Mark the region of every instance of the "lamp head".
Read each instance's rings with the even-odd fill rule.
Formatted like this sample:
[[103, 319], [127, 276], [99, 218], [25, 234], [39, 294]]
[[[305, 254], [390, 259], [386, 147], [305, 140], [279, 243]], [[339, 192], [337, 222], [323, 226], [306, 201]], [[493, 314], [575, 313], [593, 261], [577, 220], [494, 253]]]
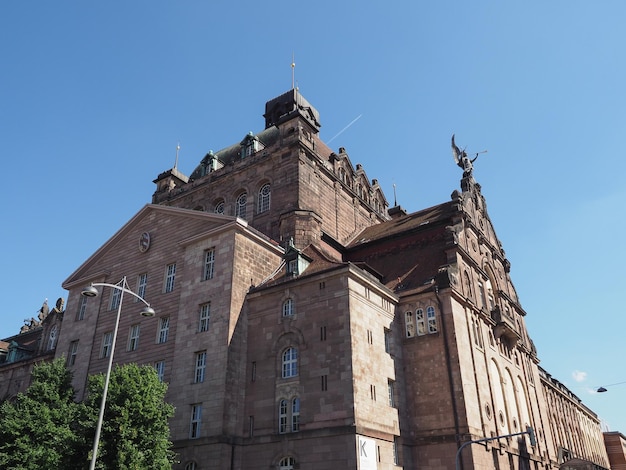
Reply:
[[597, 389], [597, 393], [600, 393], [607, 392], [607, 389], [604, 387], [600, 387]]
[[92, 285], [90, 283], [90, 285], [81, 291], [81, 295], [85, 296], [86, 297], [97, 297], [99, 293], [97, 289]]
[[148, 306], [147, 306], [141, 311], [141, 315], [145, 317], [151, 317], [155, 316], [155, 311], [152, 307]]

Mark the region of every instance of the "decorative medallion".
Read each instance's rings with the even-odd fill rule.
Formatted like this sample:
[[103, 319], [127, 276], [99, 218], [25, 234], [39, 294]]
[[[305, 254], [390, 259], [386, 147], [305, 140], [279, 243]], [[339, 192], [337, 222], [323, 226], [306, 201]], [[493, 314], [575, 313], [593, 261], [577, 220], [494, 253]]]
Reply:
[[148, 232], [144, 232], [141, 236], [139, 242], [139, 249], [142, 253], [147, 251], [150, 247], [151, 240], [150, 235]]

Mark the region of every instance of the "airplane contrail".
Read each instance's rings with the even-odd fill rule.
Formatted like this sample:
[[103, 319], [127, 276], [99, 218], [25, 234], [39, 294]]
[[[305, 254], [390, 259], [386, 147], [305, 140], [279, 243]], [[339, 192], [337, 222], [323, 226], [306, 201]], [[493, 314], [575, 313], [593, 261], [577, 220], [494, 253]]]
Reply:
[[361, 114], [354, 119], [346, 126], [339, 132], [326, 143], [328, 144], [334, 140], [334, 139], [340, 135], [356, 122], [356, 121], [362, 117], [362, 114]]

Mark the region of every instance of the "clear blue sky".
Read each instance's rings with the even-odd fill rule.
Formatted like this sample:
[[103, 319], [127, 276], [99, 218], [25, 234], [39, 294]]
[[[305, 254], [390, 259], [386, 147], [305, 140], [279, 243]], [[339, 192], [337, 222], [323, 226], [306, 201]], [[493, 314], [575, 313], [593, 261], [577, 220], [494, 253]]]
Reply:
[[181, 142], [179, 169], [188, 175], [209, 149], [217, 150], [240, 141], [247, 132], [263, 130], [264, 102], [291, 88], [291, 58], [295, 53], [296, 81], [302, 93], [321, 113], [322, 137], [335, 149], [345, 147], [353, 163], [362, 163], [369, 177], [378, 179], [392, 205], [395, 183], [399, 203], [411, 212], [449, 200], [461, 177], [450, 153], [450, 134], [469, 152], [489, 150], [476, 161], [475, 177], [482, 186], [491, 217], [512, 266], [511, 272], [543, 367], [572, 390], [614, 430], [626, 431], [626, 384], [612, 387], [604, 394], [589, 393], [598, 386], [626, 381], [624, 292], [626, 257], [621, 237], [626, 232], [625, 213], [626, 62], [624, 58], [626, 3], [621, 0], [596, 2], [569, 0], [510, 2], [493, 1], [383, 2], [371, 5], [361, 1], [140, 1], [0, 1], [0, 135], [4, 177], [0, 283], [3, 302], [0, 338], [16, 334], [25, 319], [35, 315], [44, 298], [67, 297], [60, 284], [152, 197], [154, 177], [173, 166], [177, 142]]

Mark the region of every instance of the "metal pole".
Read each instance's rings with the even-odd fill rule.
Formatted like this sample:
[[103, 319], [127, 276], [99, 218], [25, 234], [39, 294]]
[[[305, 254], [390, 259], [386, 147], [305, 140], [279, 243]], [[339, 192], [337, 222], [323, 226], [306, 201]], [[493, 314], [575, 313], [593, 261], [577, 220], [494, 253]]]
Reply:
[[94, 440], [90, 470], [94, 470], [97, 458], [100, 435], [102, 426], [107, 396], [115, 349], [123, 299], [126, 286], [126, 276], [124, 276], [122, 280], [122, 287], [117, 286], [113, 286], [121, 291], [116, 320], [112, 341], [107, 370], [105, 377], [104, 387], [101, 402]]
[[526, 431], [516, 433], [497, 436], [492, 437], [488, 438], [484, 438], [476, 440], [468, 441], [462, 444], [457, 451], [455, 459], [455, 466], [456, 470], [460, 470], [459, 463], [459, 458], [463, 449], [470, 444], [483, 442], [505, 438], [528, 434], [531, 436], [531, 445], [533, 445], [534, 437], [534, 431], [532, 427], [528, 426]]

